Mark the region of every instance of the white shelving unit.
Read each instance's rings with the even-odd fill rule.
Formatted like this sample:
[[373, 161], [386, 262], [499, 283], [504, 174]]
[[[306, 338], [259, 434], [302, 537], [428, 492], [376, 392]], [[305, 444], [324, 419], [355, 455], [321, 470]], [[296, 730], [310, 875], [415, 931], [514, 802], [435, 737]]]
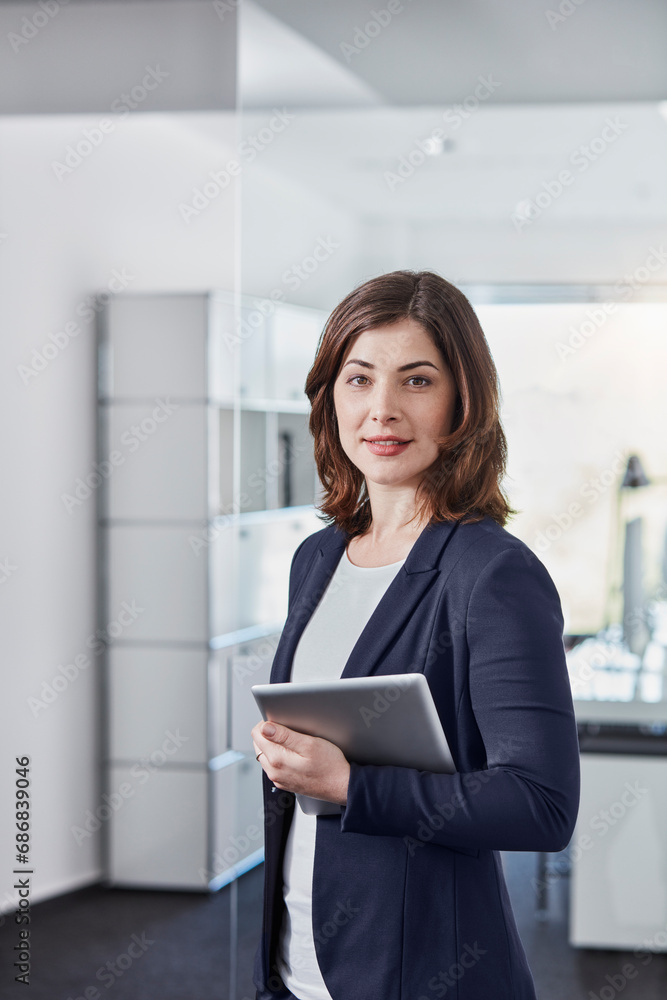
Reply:
[[99, 532], [99, 626], [106, 640], [104, 702], [106, 756], [105, 789], [112, 814], [105, 826], [109, 885], [210, 890], [222, 886], [263, 859], [260, 766], [255, 762], [249, 730], [259, 718], [249, 687], [266, 680], [286, 613], [289, 564], [297, 544], [324, 524], [313, 509], [319, 491], [308, 424], [309, 403], [302, 390], [325, 316], [319, 312], [265, 300], [246, 300], [223, 291], [195, 293], [118, 294], [102, 310], [99, 334], [98, 512]]

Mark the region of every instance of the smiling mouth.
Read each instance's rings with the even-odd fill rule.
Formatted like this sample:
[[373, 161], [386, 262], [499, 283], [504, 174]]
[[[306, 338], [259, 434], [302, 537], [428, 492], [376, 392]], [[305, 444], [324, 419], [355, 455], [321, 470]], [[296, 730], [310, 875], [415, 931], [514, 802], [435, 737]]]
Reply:
[[373, 439], [363, 439], [370, 453], [380, 457], [395, 457], [404, 453], [411, 441], [395, 438], [377, 438]]
[[384, 445], [388, 445], [393, 444], [393, 445], [410, 443], [408, 439], [388, 438], [373, 438], [369, 439], [363, 439], [370, 443]]

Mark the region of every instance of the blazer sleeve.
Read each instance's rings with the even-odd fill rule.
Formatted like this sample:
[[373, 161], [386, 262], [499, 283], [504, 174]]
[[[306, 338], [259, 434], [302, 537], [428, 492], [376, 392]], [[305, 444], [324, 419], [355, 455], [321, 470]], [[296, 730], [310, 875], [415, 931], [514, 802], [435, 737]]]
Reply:
[[470, 591], [466, 621], [469, 703], [486, 752], [486, 768], [466, 773], [442, 774], [401, 767], [352, 764], [347, 801], [341, 812], [341, 831], [403, 837], [416, 846], [428, 843], [456, 848], [531, 851], [560, 851], [568, 845], [574, 828], [579, 804], [579, 746], [563, 643], [563, 618], [558, 593], [544, 565], [526, 546], [505, 548], [487, 563]]

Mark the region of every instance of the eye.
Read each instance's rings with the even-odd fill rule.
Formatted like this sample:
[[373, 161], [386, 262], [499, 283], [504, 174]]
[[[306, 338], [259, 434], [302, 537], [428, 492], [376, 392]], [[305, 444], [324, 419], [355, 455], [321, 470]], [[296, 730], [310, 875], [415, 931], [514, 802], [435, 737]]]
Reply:
[[[413, 387], [420, 388], [432, 384], [432, 380], [426, 376], [420, 375], [410, 376], [407, 383], [413, 383], [415, 379], [419, 380], [419, 383]], [[352, 384], [360, 386], [365, 384], [369, 381], [369, 377], [364, 375], [356, 375], [358, 376], [353, 376], [347, 380], [347, 384]], [[357, 382], [358, 379], [362, 379], [366, 381], [362, 383]]]

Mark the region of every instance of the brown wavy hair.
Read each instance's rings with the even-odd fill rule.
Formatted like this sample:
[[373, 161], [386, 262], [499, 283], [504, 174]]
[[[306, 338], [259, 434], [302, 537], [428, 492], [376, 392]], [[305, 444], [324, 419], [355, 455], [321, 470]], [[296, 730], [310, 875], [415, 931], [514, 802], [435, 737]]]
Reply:
[[515, 513], [500, 485], [506, 469], [507, 446], [499, 415], [500, 393], [497, 372], [482, 328], [469, 300], [460, 290], [432, 271], [397, 270], [366, 281], [347, 295], [331, 313], [321, 334], [315, 358], [304, 387], [311, 404], [309, 427], [315, 443], [315, 460], [325, 496], [317, 507], [323, 519], [353, 536], [366, 532], [373, 520], [364, 474], [349, 460], [340, 442], [333, 396], [334, 386], [349, 344], [362, 332], [409, 319], [417, 322], [429, 333], [456, 381], [457, 395], [450, 434], [439, 439], [440, 455], [425, 472], [416, 492], [416, 511], [413, 517], [426, 522], [451, 520], [480, 521], [486, 514], [502, 526]]

